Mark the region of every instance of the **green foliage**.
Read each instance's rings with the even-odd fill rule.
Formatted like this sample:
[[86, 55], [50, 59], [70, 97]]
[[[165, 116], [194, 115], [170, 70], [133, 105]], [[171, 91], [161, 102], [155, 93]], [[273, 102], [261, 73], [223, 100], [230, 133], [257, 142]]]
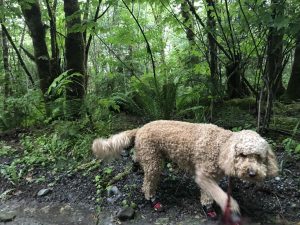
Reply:
[[[12, 162], [11, 164], [4, 164], [0, 163], [0, 174], [9, 180], [12, 184], [16, 184], [22, 176], [23, 174], [23, 170], [19, 168], [17, 168], [17, 163]], [[10, 157], [13, 155], [16, 155], [17, 151], [17, 150], [13, 148], [14, 147], [8, 145], [3, 142], [0, 142], [0, 156], [1, 158]]]
[[[78, 166], [78, 169], [82, 168], [82, 164], [86, 165], [87, 172], [94, 168], [94, 163], [86, 164], [83, 162], [89, 162], [92, 158], [90, 147], [93, 139], [93, 134], [90, 134], [83, 122], [68, 122], [64, 121], [53, 124], [53, 130], [46, 131], [44, 130], [42, 134], [30, 135], [23, 136], [21, 140], [21, 147], [23, 151], [16, 155], [11, 163], [7, 165], [1, 165], [1, 174], [2, 174], [14, 183], [17, 183], [23, 174], [35, 167], [46, 167], [55, 171], [63, 171], [67, 169], [75, 170]], [[11, 157], [15, 151], [3, 144], [0, 151], [1, 155], [6, 155]]]
[[300, 157], [300, 142], [299, 142], [292, 138], [287, 138], [282, 141], [282, 145], [283, 145], [285, 150], [290, 154], [294, 154], [299, 155], [296, 157]]
[[153, 76], [150, 74], [146, 74], [138, 80], [136, 78], [132, 78], [130, 88], [132, 91], [125, 94], [121, 93], [118, 93], [112, 97], [117, 103], [122, 105], [125, 109], [127, 111], [131, 113], [146, 117], [149, 119], [170, 119], [174, 113], [176, 107], [177, 85], [174, 80], [161, 81], [158, 83], [159, 89], [156, 88], [155, 82]]
[[33, 90], [29, 90], [25, 95], [18, 97], [10, 97], [6, 99], [6, 108], [0, 112], [0, 130], [5, 130], [17, 127], [26, 127], [34, 125], [43, 122], [45, 118], [45, 113], [43, 104], [41, 96], [39, 91]]
[[23, 175], [24, 170], [22, 169], [17, 168], [17, 167], [16, 163], [12, 163], [11, 165], [4, 165], [0, 164], [0, 174], [6, 178], [13, 184], [17, 184], [22, 177]]
[[82, 77], [83, 75], [79, 73], [70, 73], [70, 71], [66, 71], [62, 73], [57, 77], [56, 77], [52, 83], [49, 87], [47, 93], [50, 97], [50, 98], [53, 96], [61, 96], [64, 92], [70, 83], [74, 82], [73, 79], [74, 78], [78, 77]]
[[101, 172], [101, 174], [99, 174], [94, 177], [94, 181], [96, 189], [96, 201], [97, 203], [101, 203], [102, 201], [102, 197], [105, 191], [109, 190], [111, 187], [112, 186], [108, 186], [108, 183], [111, 178], [112, 173], [113, 171], [113, 167], [104, 167], [104, 168]]
[[0, 145], [0, 157], [7, 156], [11, 155], [16, 152], [16, 149], [12, 148], [12, 146], [7, 145], [3, 142], [1, 140]]
[[298, 128], [300, 124], [300, 120], [296, 125], [293, 130], [293, 134], [292, 137], [285, 138], [282, 142], [283, 145], [285, 150], [290, 154], [296, 154], [299, 159], [300, 157], [300, 142], [298, 141], [294, 138], [297, 133], [299, 130]]

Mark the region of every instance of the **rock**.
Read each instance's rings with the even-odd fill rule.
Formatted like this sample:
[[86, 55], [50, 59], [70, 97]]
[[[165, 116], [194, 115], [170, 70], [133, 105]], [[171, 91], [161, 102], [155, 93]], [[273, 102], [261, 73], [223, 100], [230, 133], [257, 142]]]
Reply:
[[0, 214], [0, 222], [9, 222], [15, 219], [16, 215], [14, 212], [5, 212], [1, 211]]
[[107, 200], [109, 203], [113, 203], [122, 196], [122, 194], [116, 186], [114, 186], [110, 187], [107, 191], [107, 193], [109, 197], [108, 196]]
[[275, 177], [276, 182], [277, 181], [280, 181], [280, 177], [276, 176], [278, 177]]
[[122, 194], [121, 193], [117, 187], [115, 186], [111, 186], [108, 190], [108, 196], [118, 195]]
[[134, 218], [135, 210], [130, 207], [125, 207], [118, 211], [117, 216], [117, 218], [121, 221], [129, 220]]
[[38, 197], [41, 197], [46, 195], [52, 192], [52, 190], [47, 188], [43, 189], [41, 189], [37, 194]]

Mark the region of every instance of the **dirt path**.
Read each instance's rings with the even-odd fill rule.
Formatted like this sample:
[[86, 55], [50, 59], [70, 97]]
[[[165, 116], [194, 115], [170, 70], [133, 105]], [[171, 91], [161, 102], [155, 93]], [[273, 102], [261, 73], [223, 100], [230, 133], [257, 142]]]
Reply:
[[[28, 202], [23, 200], [19, 201], [11, 200], [0, 204], [1, 211], [15, 216], [16, 217], [9, 222], [0, 222], [0, 224], [11, 225], [115, 225], [120, 224], [120, 221], [116, 220], [111, 212], [104, 212], [96, 213], [96, 209], [88, 205], [77, 205], [61, 203], [40, 203], [36, 201]], [[172, 210], [167, 214], [162, 214], [154, 219], [149, 215], [144, 215], [139, 212], [136, 215], [134, 219], [126, 222], [122, 222], [122, 224], [143, 225], [158, 224], [156, 225], [173, 224], [207, 225], [217, 224], [207, 222], [196, 215], [193, 217], [189, 218], [189, 216], [176, 221], [176, 216], [174, 210]]]

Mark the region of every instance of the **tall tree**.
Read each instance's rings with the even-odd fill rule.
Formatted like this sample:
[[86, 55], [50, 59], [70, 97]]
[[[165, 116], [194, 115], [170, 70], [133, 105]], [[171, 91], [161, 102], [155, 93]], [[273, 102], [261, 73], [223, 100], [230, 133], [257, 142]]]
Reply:
[[271, 0], [272, 16], [272, 25], [270, 26], [267, 41], [267, 68], [266, 66], [267, 72], [267, 77], [269, 84], [273, 97], [279, 96], [283, 94], [285, 90], [284, 89], [282, 81], [283, 67], [283, 43], [284, 29], [273, 25], [280, 19], [283, 19], [284, 13], [285, 0]]
[[[183, 1], [181, 4], [181, 12], [183, 19], [183, 23], [185, 27], [185, 33], [187, 38], [189, 42], [189, 51], [190, 59], [189, 57], [188, 67], [192, 68], [196, 67], [195, 66], [199, 61], [199, 59], [193, 52], [196, 48], [195, 31], [194, 33], [193, 19], [191, 16], [189, 8], [189, 6], [186, 1]], [[191, 4], [194, 4], [193, 0], [192, 2], [191, 0]]]
[[218, 75], [217, 71], [218, 67], [217, 50], [217, 45], [215, 40], [213, 36], [216, 32], [216, 23], [215, 18], [213, 14], [213, 10], [215, 7], [215, 0], [206, 0], [207, 6], [207, 26], [209, 30], [209, 32], [207, 33], [209, 56], [209, 64], [211, 76], [212, 87], [212, 91], [213, 95], [217, 94], [218, 92]]
[[[52, 82], [56, 76], [52, 74], [51, 64], [46, 42], [46, 28], [42, 22], [40, 6], [38, 0], [28, 1], [24, 1], [18, 0], [21, 7], [23, 15], [24, 15], [25, 21], [28, 27], [32, 41], [34, 52], [34, 58], [37, 68], [38, 76], [40, 84], [40, 88], [43, 94], [45, 102], [48, 103], [49, 101], [46, 94], [49, 87]], [[48, 114], [50, 113], [46, 104], [46, 110]]]
[[[3, 26], [0, 27], [2, 27], [1, 31], [2, 45], [2, 56], [3, 60], [4, 76], [4, 110], [6, 107], [6, 100], [10, 93], [10, 84], [9, 86], [10, 81], [10, 77], [9, 60], [9, 49], [8, 44], [7, 37], [3, 28]], [[1, 26], [5, 21], [5, 16], [3, 16], [0, 20]], [[0, 0], [0, 6], [4, 6], [4, 4], [3, 0]]]
[[67, 34], [65, 39], [66, 57], [66, 68], [71, 75], [75, 73], [80, 75], [71, 76], [70, 79], [71, 81], [68, 86], [66, 90], [67, 105], [68, 112], [68, 116], [73, 119], [80, 117], [83, 100], [85, 93], [86, 70], [85, 65], [85, 49], [83, 33], [79, 30], [75, 29], [82, 25], [81, 16], [78, 0], [64, 0], [64, 9], [66, 20], [66, 24]]
[[300, 90], [299, 92], [300, 84], [300, 33], [299, 31], [298, 36], [296, 42], [296, 46], [295, 51], [293, 64], [290, 78], [286, 92], [289, 98], [293, 100], [299, 100], [300, 98]]

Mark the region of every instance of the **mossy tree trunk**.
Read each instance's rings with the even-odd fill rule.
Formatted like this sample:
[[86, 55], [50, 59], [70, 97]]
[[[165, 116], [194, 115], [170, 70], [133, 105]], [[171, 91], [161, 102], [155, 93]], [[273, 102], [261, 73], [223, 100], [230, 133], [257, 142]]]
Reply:
[[[282, 80], [283, 68], [283, 43], [284, 29], [278, 29], [277, 27], [271, 26], [269, 30], [267, 46], [267, 77], [273, 96], [277, 97], [283, 94], [285, 90], [283, 86]], [[272, 18], [274, 22], [284, 15], [284, 0], [271, 0], [272, 14]]]
[[72, 76], [70, 78], [71, 82], [69, 84], [66, 90], [67, 108], [67, 116], [71, 119], [78, 119], [81, 115], [82, 109], [85, 92], [86, 71], [85, 66], [85, 47], [83, 33], [80, 31], [76, 30], [77, 25], [79, 28], [81, 24], [81, 15], [78, 0], [64, 0], [64, 9], [66, 20], [66, 24], [67, 34], [65, 40], [66, 68], [71, 75], [75, 73], [80, 75]]
[[244, 71], [241, 65], [241, 59], [240, 55], [235, 55], [233, 61], [227, 64], [226, 66], [227, 86], [227, 94], [229, 98], [242, 98], [249, 95], [250, 93], [249, 89], [246, 85], [242, 78], [244, 74]]
[[[9, 48], [7, 38], [2, 26], [1, 32], [2, 44], [2, 54], [4, 73], [4, 98], [3, 105], [5, 110], [6, 108], [6, 100], [10, 95], [11, 90], [10, 87], [10, 77], [9, 58]], [[5, 22], [5, 17], [3, 16], [0, 20], [1, 24], [4, 22]], [[4, 4], [3, 0], [0, 0], [0, 6], [4, 6]]]
[[216, 32], [216, 23], [215, 18], [213, 15], [213, 10], [210, 8], [214, 8], [215, 2], [215, 0], [206, 0], [208, 9], [207, 12], [207, 26], [210, 32], [208, 32], [207, 36], [208, 42], [209, 60], [210, 74], [212, 85], [211, 89], [212, 91], [213, 96], [214, 95], [218, 94], [219, 90], [218, 85], [219, 82], [217, 70], [218, 69], [217, 46], [216, 42], [213, 36]]
[[[189, 8], [189, 6], [185, 1], [181, 3], [181, 14], [184, 20], [183, 19], [183, 23], [185, 27], [185, 33], [189, 43], [189, 56], [187, 66], [189, 68], [195, 68], [195, 66], [198, 62], [199, 64], [199, 57], [197, 56], [193, 53], [196, 48], [195, 34], [193, 24], [193, 19], [191, 16]], [[193, 0], [192, 3], [190, 4], [193, 4]]]
[[32, 40], [34, 51], [34, 56], [37, 67], [39, 77], [40, 81], [40, 86], [43, 94], [47, 92], [49, 85], [52, 81], [52, 77], [51, 73], [49, 55], [47, 48], [46, 41], [45, 36], [46, 38], [46, 32], [45, 27], [41, 19], [41, 13], [39, 4], [40, 3], [36, 0], [30, 3], [28, 2], [24, 3], [21, 1], [20, 5], [27, 25], [29, 29]]
[[289, 98], [293, 100], [300, 100], [300, 33], [299, 33], [297, 38], [293, 64], [290, 78], [287, 89], [286, 93]]
[[48, 104], [51, 100], [46, 93], [47, 93], [49, 87], [53, 81], [59, 74], [52, 74], [53, 69], [52, 68], [48, 50], [46, 42], [46, 30], [41, 17], [41, 12], [39, 2], [38, 0], [35, 0], [28, 2], [19, 1], [20, 6], [30, 33], [32, 40], [34, 52], [34, 58], [37, 68], [38, 76], [40, 84], [40, 88], [43, 94], [44, 99], [46, 104], [46, 112], [48, 116], [50, 113], [49, 104]]

